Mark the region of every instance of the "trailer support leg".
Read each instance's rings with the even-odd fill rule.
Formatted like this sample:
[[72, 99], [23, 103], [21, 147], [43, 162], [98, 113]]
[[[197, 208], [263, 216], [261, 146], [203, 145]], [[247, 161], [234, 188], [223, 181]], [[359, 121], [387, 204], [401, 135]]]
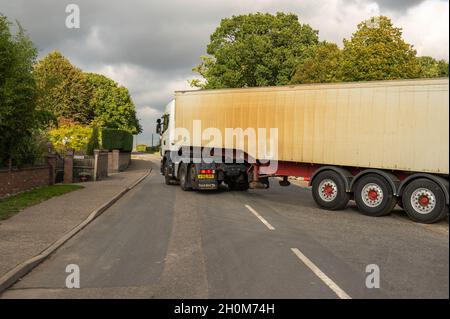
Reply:
[[288, 176], [283, 176], [283, 180], [279, 181], [279, 185], [285, 187], [290, 186], [291, 184], [288, 180]]
[[255, 164], [253, 166], [253, 176], [252, 180], [249, 185], [250, 188], [253, 189], [266, 189], [267, 187], [266, 185], [262, 183], [259, 179], [259, 165]]

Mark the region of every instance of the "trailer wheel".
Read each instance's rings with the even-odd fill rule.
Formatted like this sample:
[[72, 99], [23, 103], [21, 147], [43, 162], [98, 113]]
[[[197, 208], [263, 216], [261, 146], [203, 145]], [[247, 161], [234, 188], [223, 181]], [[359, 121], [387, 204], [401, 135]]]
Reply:
[[402, 196], [403, 202], [403, 206], [408, 216], [414, 221], [422, 223], [434, 223], [439, 221], [446, 217], [447, 212], [444, 193], [437, 183], [427, 179], [422, 178], [411, 181], [411, 183], [407, 185]]
[[354, 194], [356, 203], [359, 209], [363, 214], [374, 217], [378, 217], [387, 215], [392, 211], [396, 204], [397, 200], [389, 183], [385, 178], [375, 174], [371, 174], [364, 176], [357, 182]]
[[192, 187], [190, 185], [191, 173], [190, 175], [190, 171], [192, 170], [188, 169], [188, 165], [184, 163], [181, 163], [180, 167], [179, 178], [180, 182], [180, 186], [183, 191], [188, 191], [192, 190]]
[[337, 210], [344, 209], [348, 203], [350, 198], [350, 194], [346, 192], [345, 187], [344, 181], [340, 175], [333, 171], [324, 171], [315, 177], [312, 183], [312, 191], [313, 197], [316, 203], [321, 207], [330, 210]]

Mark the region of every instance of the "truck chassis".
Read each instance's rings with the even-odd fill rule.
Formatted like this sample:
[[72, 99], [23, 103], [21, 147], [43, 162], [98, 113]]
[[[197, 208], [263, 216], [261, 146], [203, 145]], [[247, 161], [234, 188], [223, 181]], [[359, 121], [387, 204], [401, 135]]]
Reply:
[[308, 182], [312, 189], [313, 198], [319, 207], [329, 210], [340, 210], [345, 208], [350, 200], [354, 200], [360, 212], [366, 215], [376, 217], [388, 215], [398, 203], [412, 220], [422, 223], [435, 223], [445, 218], [448, 214], [449, 200], [449, 185], [448, 176], [425, 173], [421, 173], [376, 169], [368, 169], [353, 167], [279, 161], [276, 172], [268, 173], [266, 165], [262, 165], [258, 161], [249, 163], [247, 155], [241, 163], [234, 158], [231, 162], [223, 157], [218, 161], [206, 162], [200, 158], [194, 158], [195, 152], [191, 149], [190, 157], [172, 162], [173, 154], [166, 152], [161, 161], [161, 174], [164, 175], [166, 184], [179, 184], [184, 191], [197, 190], [217, 190], [222, 183], [227, 184], [229, 189], [237, 191], [245, 191], [250, 188], [255, 189], [265, 189], [270, 187], [269, 178], [281, 178], [278, 183], [282, 186], [290, 186], [289, 177], [296, 177]]

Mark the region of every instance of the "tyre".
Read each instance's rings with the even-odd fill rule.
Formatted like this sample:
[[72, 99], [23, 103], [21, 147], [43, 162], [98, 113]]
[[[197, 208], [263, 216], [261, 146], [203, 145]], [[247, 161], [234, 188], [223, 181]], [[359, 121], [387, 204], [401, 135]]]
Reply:
[[354, 193], [356, 205], [362, 213], [369, 216], [378, 217], [388, 215], [394, 208], [397, 202], [397, 198], [394, 196], [392, 188], [388, 181], [381, 176], [374, 174], [370, 174], [365, 176], [364, 176], [357, 182]]
[[190, 185], [191, 175], [190, 171], [191, 171], [189, 166], [187, 164], [183, 163], [181, 163], [180, 167], [179, 176], [180, 186], [183, 191], [188, 191], [192, 190], [192, 187]]
[[236, 182], [232, 181], [234, 182], [230, 182], [227, 184], [230, 190], [237, 191], [247, 191], [249, 188], [249, 183], [247, 182]]
[[247, 182], [240, 182], [242, 183], [238, 183], [235, 187], [236, 190], [239, 191], [247, 191], [249, 188], [249, 183]]
[[412, 181], [411, 183], [407, 185], [403, 193], [402, 200], [404, 209], [409, 217], [416, 222], [425, 223], [435, 223], [445, 218], [448, 212], [446, 205], [444, 192], [438, 184], [428, 179], [421, 178]]
[[227, 184], [229, 189], [235, 191], [247, 191], [249, 188], [248, 176], [245, 174], [246, 175], [241, 175], [236, 179], [229, 180]]
[[165, 180], [165, 184], [168, 185], [172, 185], [173, 181], [173, 179], [169, 174], [169, 168], [165, 161], [162, 169], [163, 171], [164, 178]]
[[325, 171], [318, 174], [314, 179], [312, 185], [312, 191], [313, 197], [317, 205], [325, 209], [332, 210], [337, 210], [344, 209], [348, 203], [350, 198], [350, 194], [346, 192], [344, 180], [342, 178], [339, 174], [333, 171]]

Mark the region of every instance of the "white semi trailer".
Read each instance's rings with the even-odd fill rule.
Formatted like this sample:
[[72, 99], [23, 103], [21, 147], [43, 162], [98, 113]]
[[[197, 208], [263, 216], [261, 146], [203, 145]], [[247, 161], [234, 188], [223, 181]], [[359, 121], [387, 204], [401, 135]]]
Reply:
[[[184, 91], [175, 92], [175, 100], [168, 104], [162, 119], [158, 120], [157, 130], [161, 135], [161, 170], [167, 184], [179, 184], [185, 190], [217, 189], [222, 182], [235, 190], [269, 187], [269, 178], [278, 177], [282, 186], [289, 186], [288, 176], [300, 177], [310, 183], [314, 200], [321, 208], [333, 210], [342, 209], [353, 199], [362, 213], [372, 216], [382, 216], [390, 213], [396, 204], [402, 206], [410, 217], [417, 222], [432, 223], [445, 218], [448, 213], [449, 193], [449, 79], [438, 79], [383, 81], [254, 88]], [[227, 129], [253, 129], [258, 140], [273, 142], [267, 134], [271, 128], [277, 130], [276, 158], [266, 158], [241, 140], [231, 147], [223, 140], [194, 137], [197, 123], [201, 123], [202, 128], [211, 128], [226, 137]], [[214, 160], [205, 161], [205, 153], [210, 154], [214, 149]], [[266, 163], [276, 163], [276, 169]], [[265, 129], [263, 134], [257, 129]]]

